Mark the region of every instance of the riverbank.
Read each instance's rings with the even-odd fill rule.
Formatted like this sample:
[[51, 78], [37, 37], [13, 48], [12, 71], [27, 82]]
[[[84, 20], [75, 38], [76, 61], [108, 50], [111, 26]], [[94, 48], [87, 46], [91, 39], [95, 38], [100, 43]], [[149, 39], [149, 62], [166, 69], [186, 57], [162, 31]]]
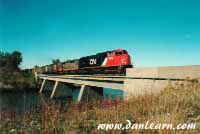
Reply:
[[30, 73], [14, 72], [10, 73], [1, 73], [0, 76], [1, 74], [0, 81], [0, 90], [9, 90], [7, 91], [14, 90], [20, 90], [33, 89], [37, 88], [37, 83], [36, 83], [34, 75]]
[[[64, 106], [59, 103], [50, 102], [46, 102], [41, 105], [35, 106], [29, 111], [28, 111], [21, 116], [16, 116], [12, 118], [1, 117], [1, 124], [0, 131], [5, 134], [13, 132], [14, 133], [55, 133], [72, 134], [77, 133], [86, 134], [93, 133], [97, 134], [106, 133], [112, 134], [131, 133], [137, 134], [141, 133], [146, 134], [150, 133], [165, 134], [181, 133], [188, 134], [195, 134], [200, 133], [200, 85], [196, 83], [191, 84], [171, 86], [166, 87], [161, 93], [142, 96], [134, 97], [129, 100], [125, 101], [119, 100], [104, 100], [92, 102], [89, 103], [85, 102], [77, 104], [71, 104]], [[97, 130], [98, 124], [104, 124], [121, 123], [125, 125], [128, 124], [126, 120], [129, 120], [133, 123], [143, 123], [147, 121], [158, 123], [156, 122], [165, 123], [171, 123], [175, 125], [179, 123], [196, 123], [196, 129], [192, 130], [133, 130], [129, 129], [119, 130]]]

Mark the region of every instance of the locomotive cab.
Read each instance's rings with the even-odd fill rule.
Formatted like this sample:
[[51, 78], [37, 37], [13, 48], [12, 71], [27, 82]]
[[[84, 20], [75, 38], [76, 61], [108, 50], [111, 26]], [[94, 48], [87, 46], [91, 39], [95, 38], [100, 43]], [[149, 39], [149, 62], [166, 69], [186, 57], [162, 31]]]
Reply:
[[119, 49], [117, 50], [111, 51], [111, 52], [107, 54], [107, 61], [105, 66], [109, 67], [114, 66], [127, 66], [131, 65], [131, 62], [130, 57], [127, 52], [128, 51]]

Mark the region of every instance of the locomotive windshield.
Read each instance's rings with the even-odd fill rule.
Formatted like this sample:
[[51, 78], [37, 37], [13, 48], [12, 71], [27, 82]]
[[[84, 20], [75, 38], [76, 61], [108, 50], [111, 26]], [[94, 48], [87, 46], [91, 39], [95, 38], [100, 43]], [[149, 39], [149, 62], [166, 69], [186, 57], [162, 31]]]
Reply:
[[120, 50], [122, 51], [118, 51], [114, 52], [114, 55], [118, 56], [123, 54], [127, 54], [129, 53], [125, 50]]
[[115, 55], [122, 55], [122, 52], [115, 52]]

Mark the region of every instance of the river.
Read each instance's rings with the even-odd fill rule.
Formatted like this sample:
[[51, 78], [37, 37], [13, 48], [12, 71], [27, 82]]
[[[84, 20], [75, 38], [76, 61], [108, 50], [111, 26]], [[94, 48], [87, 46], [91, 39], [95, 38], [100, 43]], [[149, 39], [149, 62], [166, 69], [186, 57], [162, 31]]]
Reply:
[[[75, 102], [77, 99], [79, 91], [79, 89], [78, 89], [73, 92], [73, 96], [63, 96], [57, 97], [52, 100], [49, 99], [49, 97], [51, 92], [45, 92], [41, 94], [35, 91], [27, 91], [29, 90], [23, 91], [16, 91], [18, 90], [12, 91], [0, 91], [0, 113], [5, 113], [5, 112], [18, 114], [18, 115], [22, 114], [27, 111], [29, 111], [32, 107], [41, 105], [50, 101], [54, 101], [56, 103], [61, 103], [66, 106], [67, 104], [68, 103]], [[110, 99], [115, 99], [115, 98], [123, 95], [123, 92], [120, 90], [104, 89], [103, 92], [103, 98], [105, 99], [112, 98]]]

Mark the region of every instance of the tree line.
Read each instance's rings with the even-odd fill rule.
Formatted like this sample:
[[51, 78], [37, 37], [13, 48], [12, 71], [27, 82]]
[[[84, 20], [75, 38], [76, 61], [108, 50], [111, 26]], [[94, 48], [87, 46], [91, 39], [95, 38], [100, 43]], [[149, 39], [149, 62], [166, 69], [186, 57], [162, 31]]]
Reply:
[[0, 69], [6, 71], [18, 71], [20, 70], [19, 66], [21, 63], [23, 59], [22, 60], [22, 56], [21, 52], [17, 51], [14, 51], [11, 53], [0, 51]]

